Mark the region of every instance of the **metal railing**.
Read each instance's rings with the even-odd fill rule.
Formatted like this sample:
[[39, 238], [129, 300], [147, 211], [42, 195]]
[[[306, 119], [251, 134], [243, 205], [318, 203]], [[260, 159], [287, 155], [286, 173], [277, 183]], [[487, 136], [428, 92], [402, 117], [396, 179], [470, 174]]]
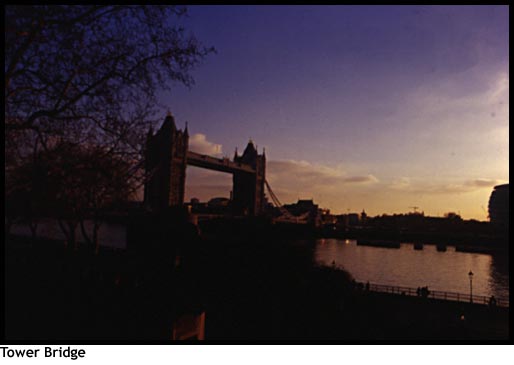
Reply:
[[[360, 282], [362, 283], [357, 283], [358, 287], [363, 290], [367, 290], [375, 292], [388, 293], [393, 294], [424, 297], [433, 299], [472, 303], [476, 304], [491, 305], [491, 297], [479, 295], [473, 295], [461, 293], [432, 290], [430, 289], [426, 292], [417, 288], [398, 286], [393, 286], [369, 283], [369, 284]], [[501, 307], [509, 307], [509, 300], [502, 298], [495, 298], [495, 305]]]

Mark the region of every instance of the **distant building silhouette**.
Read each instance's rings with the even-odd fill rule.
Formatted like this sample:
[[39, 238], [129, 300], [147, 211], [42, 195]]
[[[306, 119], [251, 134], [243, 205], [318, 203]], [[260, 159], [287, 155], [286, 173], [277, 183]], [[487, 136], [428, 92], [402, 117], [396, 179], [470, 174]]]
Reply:
[[444, 218], [451, 220], [453, 220], [462, 221], [462, 217], [458, 214], [454, 212], [449, 212], [444, 214]]
[[493, 191], [490, 196], [488, 210], [489, 208], [489, 216], [491, 224], [499, 231], [504, 233], [508, 230], [509, 220], [509, 184], [504, 184], [502, 185], [495, 186]]
[[[362, 212], [361, 214], [355, 213], [348, 213], [344, 214], [341, 214], [336, 216], [336, 226], [340, 229], [347, 229], [350, 227], [354, 227], [359, 226], [364, 223], [365, 223], [365, 220], [362, 220]], [[365, 217], [367, 221], [367, 214]]]
[[216, 197], [211, 199], [207, 203], [209, 207], [225, 207], [229, 206], [231, 200], [225, 197]]
[[301, 216], [308, 213], [308, 222], [317, 226], [321, 225], [322, 219], [323, 211], [318, 205], [314, 203], [312, 199], [308, 200], [300, 200], [296, 203], [290, 204], [285, 204], [284, 208], [288, 211], [294, 216]]
[[361, 223], [365, 224], [368, 216], [364, 209], [363, 209], [361, 213], [360, 218]]
[[312, 199], [308, 200], [300, 200], [296, 203], [289, 204], [285, 204], [284, 207], [285, 208], [292, 214], [298, 216], [308, 212], [314, 215], [317, 214], [318, 209], [318, 205], [314, 203]]

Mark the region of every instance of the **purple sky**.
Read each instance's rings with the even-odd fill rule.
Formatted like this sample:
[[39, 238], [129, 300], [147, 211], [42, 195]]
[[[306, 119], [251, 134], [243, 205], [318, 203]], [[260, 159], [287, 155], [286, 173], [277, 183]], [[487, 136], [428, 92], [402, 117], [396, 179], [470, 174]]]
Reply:
[[[314, 198], [315, 202], [337, 213], [366, 210], [371, 215], [408, 212], [416, 205], [428, 215], [441, 215], [450, 211], [460, 212], [463, 217], [485, 220], [488, 199], [494, 185], [508, 181], [508, 115], [509, 111], [508, 38], [508, 6], [191, 6], [184, 26], [207, 46], [214, 45], [219, 53], [209, 56], [193, 73], [197, 84], [190, 90], [178, 85], [162, 96], [163, 103], [171, 109], [181, 129], [188, 120], [190, 134], [203, 134], [192, 137], [191, 150], [232, 156], [235, 146], [242, 150], [250, 138], [261, 148], [266, 147], [269, 181], [282, 202], [292, 202], [299, 198]], [[231, 176], [188, 167], [187, 197], [196, 196], [203, 200], [216, 196], [229, 196]]]

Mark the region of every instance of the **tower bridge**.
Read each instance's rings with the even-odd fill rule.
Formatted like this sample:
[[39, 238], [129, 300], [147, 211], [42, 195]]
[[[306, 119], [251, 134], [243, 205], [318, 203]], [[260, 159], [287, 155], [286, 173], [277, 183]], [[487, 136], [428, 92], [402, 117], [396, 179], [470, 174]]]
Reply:
[[265, 172], [266, 158], [264, 152], [260, 155], [251, 141], [249, 142], [241, 156], [235, 153], [233, 160], [204, 155], [189, 150], [189, 136], [187, 127], [182, 131], [177, 128], [173, 116], [169, 114], [160, 128], [155, 134], [151, 128], [147, 134], [145, 157], [145, 169], [147, 178], [145, 183], [144, 198], [145, 203], [153, 212], [176, 206], [182, 206], [184, 202], [186, 174], [187, 165], [233, 174], [233, 199], [232, 203], [234, 214], [255, 216], [263, 213], [265, 201], [264, 194]]
[[229, 173], [233, 173], [235, 171], [245, 172], [255, 174], [256, 170], [250, 165], [238, 162], [231, 161], [227, 158], [222, 158], [222, 159], [206, 155], [204, 155], [191, 151], [187, 151], [187, 164], [198, 167], [203, 168]]

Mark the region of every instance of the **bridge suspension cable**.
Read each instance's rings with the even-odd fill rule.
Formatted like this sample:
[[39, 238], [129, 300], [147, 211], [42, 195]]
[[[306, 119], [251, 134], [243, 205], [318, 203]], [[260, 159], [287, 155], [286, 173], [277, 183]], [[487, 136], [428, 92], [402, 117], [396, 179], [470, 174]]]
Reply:
[[270, 184], [265, 179], [264, 181], [270, 196], [274, 204], [280, 211], [282, 215], [278, 220], [282, 221], [286, 221], [298, 223], [306, 223], [309, 213], [305, 213], [300, 216], [294, 216], [285, 208], [283, 206], [278, 198], [271, 188]]
[[279, 200], [277, 196], [274, 193], [271, 188], [271, 187], [267, 181], [268, 180], [265, 180], [265, 184], [269, 193], [271, 198], [272, 198], [273, 202], [277, 207], [281, 207], [282, 205]]

